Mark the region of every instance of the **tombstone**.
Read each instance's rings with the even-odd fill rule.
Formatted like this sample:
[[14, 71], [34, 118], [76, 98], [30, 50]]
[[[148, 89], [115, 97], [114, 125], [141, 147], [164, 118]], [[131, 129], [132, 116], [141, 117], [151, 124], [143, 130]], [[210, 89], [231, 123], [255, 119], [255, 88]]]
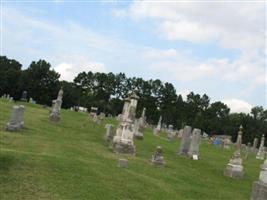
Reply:
[[266, 200], [267, 198], [267, 158], [262, 166], [261, 164], [261, 170], [259, 178], [259, 180], [254, 182], [252, 187], [252, 191], [251, 200]]
[[120, 158], [118, 161], [118, 167], [120, 168], [124, 168], [128, 166], [128, 161], [129, 160], [125, 159]]
[[60, 112], [61, 107], [62, 103], [63, 93], [63, 89], [61, 88], [58, 93], [58, 95], [57, 99], [52, 101], [52, 108], [50, 113], [49, 116], [50, 121], [55, 122], [57, 122], [61, 119]]
[[156, 128], [154, 128], [153, 133], [154, 135], [158, 135], [161, 130], [161, 128], [162, 116], [160, 116], [158, 123]]
[[10, 95], [8, 94], [7, 93], [6, 99], [9, 100], [10, 99]]
[[243, 129], [242, 124], [239, 129], [236, 145], [236, 149], [232, 157], [226, 167], [225, 172], [224, 170], [224, 175], [233, 178], [242, 178], [244, 173], [243, 170], [241, 154], [241, 150], [242, 140]]
[[252, 150], [252, 151], [255, 155], [257, 152], [258, 138], [254, 138]]
[[265, 151], [264, 144], [265, 138], [263, 133], [261, 140], [260, 146], [258, 152], [256, 156], [256, 159], [264, 160], [265, 156]]
[[190, 147], [188, 153], [188, 157], [194, 160], [198, 160], [199, 158], [199, 147], [201, 140], [201, 130], [199, 129], [194, 129], [192, 135], [192, 137]]
[[174, 139], [175, 135], [175, 133], [173, 129], [173, 125], [169, 125], [168, 128], [167, 133], [167, 137], [170, 141]]
[[153, 165], [158, 166], [164, 166], [165, 164], [164, 157], [162, 155], [162, 148], [161, 146], [157, 146], [157, 147], [153, 155], [152, 154], [152, 158], [151, 161]]
[[123, 109], [122, 119], [119, 123], [117, 128], [115, 137], [113, 139], [113, 151], [116, 153], [120, 153], [134, 155], [135, 153], [135, 147], [133, 137], [134, 139], [133, 125], [135, 118], [136, 110], [139, 97], [137, 96], [135, 92], [133, 92], [133, 93], [130, 97], [125, 99], [124, 110]]
[[24, 124], [23, 117], [24, 110], [24, 106], [15, 106], [17, 105], [13, 106], [12, 111], [11, 117], [10, 121], [6, 124], [6, 130], [12, 132], [18, 131], [22, 128]]
[[185, 126], [183, 130], [182, 140], [181, 141], [180, 148], [178, 154], [181, 155], [187, 155], [190, 147], [190, 143], [191, 139], [190, 140], [192, 128], [189, 126]]
[[244, 148], [245, 154], [244, 152], [245, 156], [244, 154], [244, 159], [247, 159], [249, 154], [249, 152], [251, 148], [251, 143], [249, 142], [246, 146], [245, 150]]
[[141, 126], [142, 122], [143, 123], [141, 118], [137, 119], [135, 119], [133, 126], [134, 138], [139, 139], [143, 139], [143, 134]]
[[98, 124], [100, 125], [104, 120], [105, 118], [105, 113], [101, 112], [98, 117], [97, 120], [98, 118], [97, 123]]
[[113, 129], [113, 125], [111, 124], [107, 124], [105, 125], [106, 131], [106, 133], [104, 139], [108, 142], [112, 141], [114, 136]]
[[178, 132], [177, 136], [178, 138], [182, 138], [183, 133], [183, 129], [180, 129]]
[[91, 107], [89, 115], [93, 120], [96, 115], [97, 115], [98, 109], [97, 107]]
[[223, 149], [230, 149], [231, 140], [228, 138], [224, 138], [223, 141]]
[[27, 102], [27, 91], [23, 91], [22, 95], [20, 100], [26, 102]]
[[23, 128], [24, 124], [23, 116], [24, 116], [25, 107], [22, 105], [20, 105], [19, 108], [19, 114], [18, 119], [20, 126], [20, 128]]

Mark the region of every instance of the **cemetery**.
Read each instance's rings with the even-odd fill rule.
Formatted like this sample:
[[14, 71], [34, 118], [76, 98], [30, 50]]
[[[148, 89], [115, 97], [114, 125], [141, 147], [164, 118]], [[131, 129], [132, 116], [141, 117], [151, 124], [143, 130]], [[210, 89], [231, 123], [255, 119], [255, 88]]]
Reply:
[[0, 11], [0, 168], [0, 200], [267, 200], [267, 105], [266, 12], [267, 4], [266, 0], [240, 1], [126, 0], [5, 0], [1, 0]]
[[[152, 128], [143, 128], [143, 140], [134, 138], [135, 126], [135, 107], [138, 102], [138, 97], [135, 93], [125, 100], [124, 108], [118, 122], [115, 118], [104, 117], [100, 123], [94, 120], [95, 116], [87, 118], [92, 114], [81, 112], [75, 112], [70, 110], [60, 109], [60, 105], [54, 113], [60, 113], [60, 120], [53, 121], [47, 116], [54, 112], [40, 105], [23, 102], [14, 103], [2, 97], [0, 101], [1, 114], [0, 118], [1, 126], [7, 128], [0, 131], [1, 150], [0, 159], [0, 191], [2, 199], [144, 199], [249, 199], [262, 200], [266, 198], [266, 162], [257, 156], [262, 155], [263, 141], [259, 148], [259, 152], [255, 154], [252, 146], [247, 158], [243, 159], [245, 155], [241, 150], [243, 127], [240, 127], [236, 144], [232, 144], [227, 151], [210, 144], [208, 140], [201, 139], [201, 130], [185, 125], [181, 139], [176, 137], [169, 141], [169, 129], [162, 131], [159, 122], [154, 128], [158, 129], [156, 136]], [[58, 102], [62, 101], [62, 89], [59, 94]], [[143, 112], [142, 117], [146, 116]]]

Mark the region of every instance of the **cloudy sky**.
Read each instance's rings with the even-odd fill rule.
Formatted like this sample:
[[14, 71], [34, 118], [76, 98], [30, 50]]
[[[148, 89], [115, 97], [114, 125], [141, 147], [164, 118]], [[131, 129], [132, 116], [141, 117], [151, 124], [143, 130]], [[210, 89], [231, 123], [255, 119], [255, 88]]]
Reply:
[[190, 91], [201, 94], [205, 93], [211, 97], [211, 101], [222, 101], [229, 105], [232, 111], [238, 111], [248, 112], [252, 106], [259, 105], [267, 107], [267, 95], [266, 84], [267, 80], [266, 57], [266, 5], [265, 1], [237, 2], [217, 2], [153, 1], [62, 1], [51, 1], [36, 2], [26, 1], [4, 1], [1, 5], [1, 54], [17, 60], [23, 64], [23, 68], [27, 68], [32, 60], [44, 59], [50, 62], [54, 69], [61, 74], [61, 78], [70, 81], [81, 71], [117, 72], [124, 72], [129, 77], [133, 76], [142, 77], [146, 79], [160, 79], [174, 84], [178, 94], [186, 95]]

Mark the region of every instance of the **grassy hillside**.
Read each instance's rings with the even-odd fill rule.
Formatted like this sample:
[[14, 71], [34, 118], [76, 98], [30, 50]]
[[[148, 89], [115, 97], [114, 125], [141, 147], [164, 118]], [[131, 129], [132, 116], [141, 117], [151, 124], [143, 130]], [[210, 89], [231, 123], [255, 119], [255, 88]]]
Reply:
[[[118, 156], [113, 153], [103, 139], [105, 123], [115, 123], [115, 119], [106, 119], [102, 125], [97, 125], [90, 121], [86, 114], [62, 110], [62, 119], [58, 124], [50, 123], [48, 119], [48, 110], [39, 105], [25, 104], [25, 128], [19, 133], [4, 132], [5, 123], [9, 120], [12, 104], [0, 99], [0, 143], [1, 147], [0, 156], [0, 200], [63, 199], [87, 199], [91, 200], [98, 199], [146, 199], [171, 199], [186, 200], [193, 199], [216, 200], [249, 200], [252, 182], [258, 179], [260, 165], [262, 161], [257, 160], [251, 154], [248, 159], [244, 161], [245, 173], [244, 180], [234, 180], [223, 176], [223, 171], [233, 151], [223, 151], [203, 142], [200, 148], [201, 160], [197, 161], [190, 160], [176, 155], [176, 151], [179, 146], [179, 140], [168, 142], [165, 136], [159, 137], [153, 136], [152, 131], [148, 129], [145, 132], [143, 141], [136, 141], [137, 152], [135, 157], [129, 157], [129, 167], [121, 169], [117, 167]], [[159, 168], [152, 166], [149, 162], [152, 153], [157, 145], [162, 145], [167, 167]]]

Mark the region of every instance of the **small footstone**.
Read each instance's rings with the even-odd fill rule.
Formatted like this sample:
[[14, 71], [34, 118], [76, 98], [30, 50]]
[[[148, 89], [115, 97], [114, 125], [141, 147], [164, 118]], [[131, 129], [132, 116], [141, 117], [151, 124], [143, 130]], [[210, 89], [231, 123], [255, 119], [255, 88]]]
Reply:
[[127, 167], [128, 165], [128, 160], [126, 159], [119, 159], [118, 162], [118, 167], [123, 168]]

